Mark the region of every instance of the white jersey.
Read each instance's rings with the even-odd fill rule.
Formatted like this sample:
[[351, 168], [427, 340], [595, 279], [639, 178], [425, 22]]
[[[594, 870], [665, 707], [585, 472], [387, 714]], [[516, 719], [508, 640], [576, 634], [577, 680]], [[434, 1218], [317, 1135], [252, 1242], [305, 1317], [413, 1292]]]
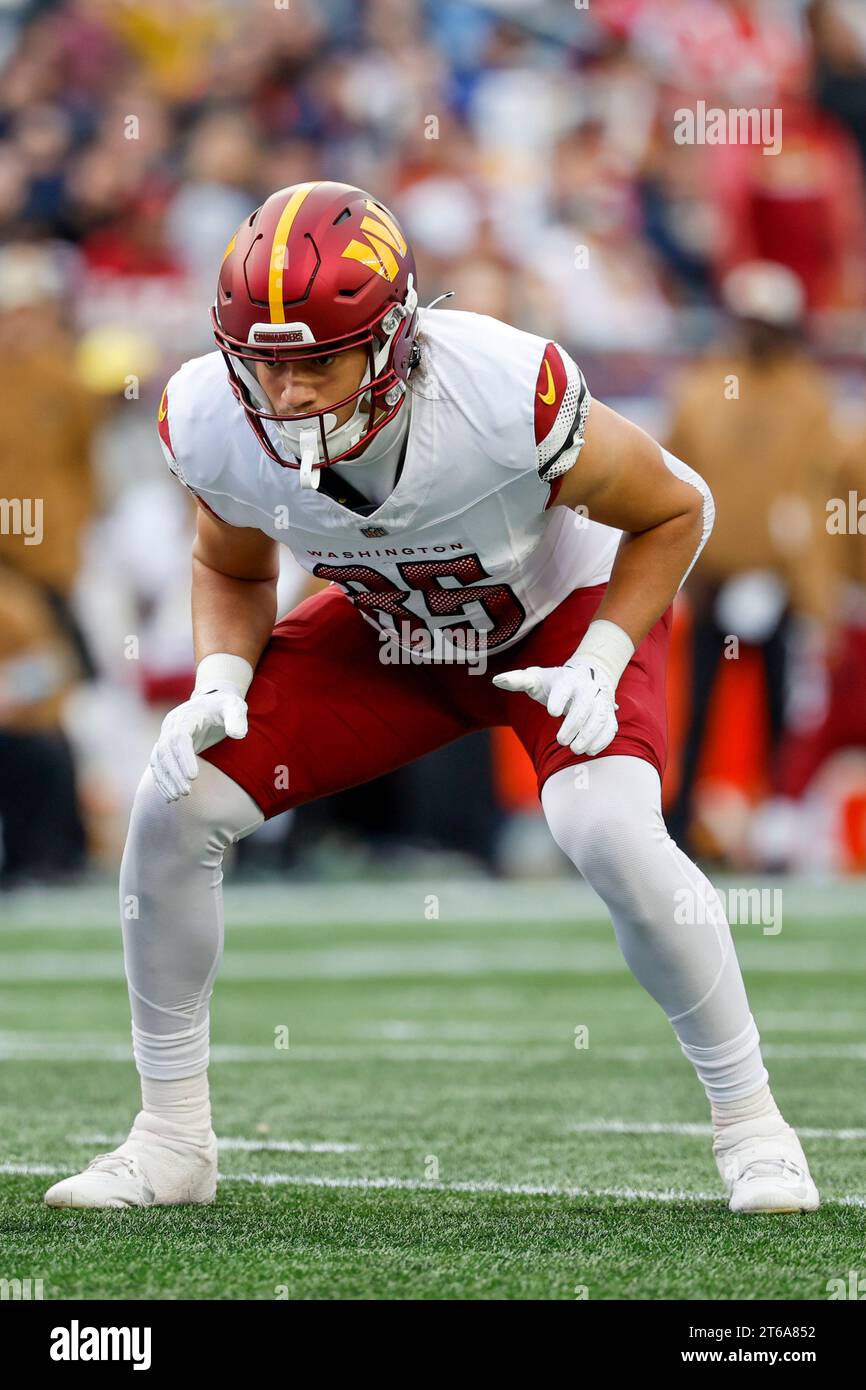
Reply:
[[229, 386], [224, 361], [218, 351], [188, 362], [170, 379], [160, 407], [160, 434], [171, 469], [224, 523], [255, 528], [285, 545], [312, 575], [338, 583], [366, 618], [402, 639], [421, 630], [449, 629], [454, 641], [480, 641], [492, 652], [520, 640], [575, 589], [608, 579], [621, 533], [584, 518], [568, 507], [551, 506], [559, 478], [577, 461], [591, 399], [580, 370], [559, 346], [483, 315], [436, 309], [419, 313], [420, 364], [410, 375], [411, 415], [403, 467], [392, 494], [366, 515], [341, 504], [324, 491], [301, 488], [298, 470], [280, 466], [262, 450]]

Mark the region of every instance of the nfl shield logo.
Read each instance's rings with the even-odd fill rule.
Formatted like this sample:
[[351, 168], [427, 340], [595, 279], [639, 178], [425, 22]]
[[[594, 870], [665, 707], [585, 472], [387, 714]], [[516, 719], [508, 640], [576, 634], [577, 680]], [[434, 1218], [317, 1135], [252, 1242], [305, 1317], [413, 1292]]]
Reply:
[[379, 538], [388, 534], [386, 528], [373, 526], [369, 527], [364, 527], [360, 528], [363, 536], [367, 538]]

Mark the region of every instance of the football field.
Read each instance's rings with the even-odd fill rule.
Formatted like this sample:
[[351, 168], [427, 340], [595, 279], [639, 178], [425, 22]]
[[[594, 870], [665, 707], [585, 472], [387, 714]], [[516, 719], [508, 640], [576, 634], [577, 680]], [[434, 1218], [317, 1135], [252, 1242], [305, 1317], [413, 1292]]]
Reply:
[[663, 1015], [629, 975], [599, 903], [581, 884], [391, 883], [309, 887], [290, 882], [227, 889], [225, 956], [212, 1009], [212, 1095], [222, 1181], [212, 1207], [63, 1213], [42, 1205], [45, 1187], [123, 1139], [138, 1103], [113, 885], [0, 899], [0, 1101], [0, 1278], [42, 1279], [45, 1298], [630, 1299], [827, 1299], [828, 1280], [866, 1274], [866, 964], [861, 885], [785, 883], [783, 929], [733, 928], [777, 1099], [802, 1138], [825, 1205], [811, 1215], [734, 1217], [727, 1211], [710, 1149], [708, 1104]]

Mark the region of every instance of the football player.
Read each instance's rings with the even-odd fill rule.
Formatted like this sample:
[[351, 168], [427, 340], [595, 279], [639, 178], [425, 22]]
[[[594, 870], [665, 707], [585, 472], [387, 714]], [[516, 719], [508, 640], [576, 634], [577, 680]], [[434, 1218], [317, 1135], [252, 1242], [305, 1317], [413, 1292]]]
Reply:
[[[628, 966], [666, 1013], [711, 1102], [715, 1157], [734, 1212], [812, 1210], [819, 1200], [798, 1138], [775, 1106], [725, 914], [712, 885], [666, 834], [660, 795], [665, 756], [665, 671], [672, 602], [712, 529], [713, 501], [701, 477], [591, 395], [580, 368], [561, 346], [482, 315], [419, 305], [414, 257], [397, 220], [378, 200], [355, 187], [323, 180], [279, 190], [250, 215], [227, 245], [211, 316], [218, 350], [185, 364], [167, 384], [157, 425], [168, 466], [199, 501], [193, 556], [193, 618], [197, 671], [191, 698], [167, 715], [135, 800], [121, 872], [121, 901], [138, 904], [121, 922], [142, 1102], [127, 1141], [46, 1193], [50, 1206], [101, 1207], [210, 1202], [217, 1186], [217, 1155], [208, 1091], [209, 1001], [222, 951], [221, 863], [226, 847], [290, 807], [372, 779], [474, 730], [510, 724], [533, 760], [544, 813], [556, 842], [605, 902]], [[274, 627], [278, 545], [287, 545], [312, 575], [331, 582]], [[383, 635], [415, 652], [415, 637], [440, 632], [439, 660], [382, 661]], [[486, 672], [461, 658], [482, 640]]]

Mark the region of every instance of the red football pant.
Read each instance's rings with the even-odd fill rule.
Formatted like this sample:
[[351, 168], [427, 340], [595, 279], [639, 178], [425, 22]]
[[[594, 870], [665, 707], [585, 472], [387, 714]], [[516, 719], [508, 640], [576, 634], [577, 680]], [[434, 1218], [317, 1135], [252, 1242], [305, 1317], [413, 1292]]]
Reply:
[[[277, 625], [257, 667], [248, 695], [249, 730], [245, 740], [225, 739], [201, 755], [245, 789], [268, 818], [293, 807], [374, 779], [469, 733], [495, 726], [512, 726], [535, 766], [539, 791], [551, 773], [588, 760], [556, 742], [560, 722], [526, 694], [501, 691], [491, 684], [493, 674], [522, 667], [561, 665], [574, 652], [596, 612], [607, 585], [603, 584], [575, 590], [523, 639], [500, 654], [489, 654], [484, 673], [465, 663], [386, 664], [380, 659], [384, 643], [336, 585], [311, 596]], [[669, 608], [637, 649], [617, 687], [619, 733], [601, 755], [632, 755], [650, 762], [662, 777], [666, 756], [665, 670], [671, 623]]]

